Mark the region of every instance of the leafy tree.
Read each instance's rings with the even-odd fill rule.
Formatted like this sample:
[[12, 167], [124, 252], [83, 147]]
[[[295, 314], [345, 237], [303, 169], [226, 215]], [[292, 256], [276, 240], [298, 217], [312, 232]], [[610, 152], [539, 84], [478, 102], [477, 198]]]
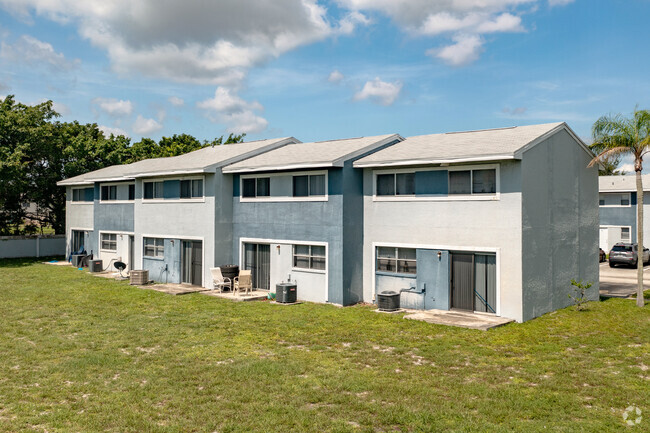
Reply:
[[[162, 138], [159, 142], [146, 138], [132, 145], [128, 137], [111, 135], [107, 138], [96, 124], [81, 124], [77, 122], [60, 122], [55, 120], [59, 115], [53, 109], [51, 100], [31, 107], [14, 101], [13, 95], [0, 100], [0, 234], [17, 234], [34, 228], [23, 224], [26, 216], [42, 225], [51, 225], [57, 234], [65, 231], [65, 189], [55, 185], [58, 181], [109, 166], [128, 163], [150, 158], [176, 156], [205, 147], [224, 144], [224, 136], [203, 143], [187, 133]], [[226, 138], [225, 144], [241, 142], [244, 136], [231, 134]], [[36, 204], [36, 212], [27, 215], [24, 205], [30, 203]]]
[[637, 306], [644, 307], [643, 280], [643, 262], [641, 258], [643, 251], [643, 189], [641, 172], [643, 168], [643, 158], [650, 150], [650, 111], [635, 109], [630, 119], [619, 114], [615, 115], [603, 116], [596, 121], [592, 129], [594, 141], [592, 148], [599, 153], [591, 162], [590, 167], [607, 158], [616, 157], [627, 154], [633, 157], [636, 176], [637, 204], [637, 239], [639, 259], [637, 263]]
[[[599, 176], [625, 175], [625, 171], [617, 169], [620, 164], [620, 157], [603, 157], [601, 163], [601, 167], [599, 167]], [[593, 144], [591, 147], [593, 148]]]

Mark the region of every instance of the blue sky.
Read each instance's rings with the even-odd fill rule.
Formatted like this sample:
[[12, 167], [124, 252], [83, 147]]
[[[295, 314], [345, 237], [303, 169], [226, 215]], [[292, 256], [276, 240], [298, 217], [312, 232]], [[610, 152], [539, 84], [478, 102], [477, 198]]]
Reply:
[[247, 132], [249, 140], [291, 135], [306, 141], [392, 133], [411, 135], [560, 121], [566, 121], [581, 137], [589, 138], [591, 124], [604, 113], [630, 113], [636, 105], [647, 109], [650, 93], [647, 19], [650, 13], [649, 0], [338, 0], [329, 2], [310, 0], [222, 0], [216, 3], [199, 0], [83, 0], [0, 0], [0, 95], [12, 94], [27, 104], [52, 98], [65, 121], [95, 122], [106, 131], [122, 132], [137, 140], [144, 136], [155, 138], [184, 132], [206, 140], [231, 132]]

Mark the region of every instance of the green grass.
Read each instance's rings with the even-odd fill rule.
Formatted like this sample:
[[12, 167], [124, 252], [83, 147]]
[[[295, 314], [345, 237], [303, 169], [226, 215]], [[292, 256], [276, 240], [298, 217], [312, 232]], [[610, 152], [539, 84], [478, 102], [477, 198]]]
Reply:
[[0, 262], [0, 431], [75, 432], [145, 432], [426, 431], [605, 431], [626, 428], [621, 414], [630, 403], [644, 410], [643, 422], [630, 430], [649, 431], [650, 419], [650, 306], [638, 309], [632, 300], [613, 299], [589, 304], [586, 312], [565, 309], [523, 324], [512, 324], [486, 332], [446, 327], [402, 319], [400, 315], [376, 314], [368, 305], [343, 308], [308, 303], [287, 307], [263, 302], [235, 303], [201, 295], [171, 296], [96, 277], [75, 269], [16, 260]]

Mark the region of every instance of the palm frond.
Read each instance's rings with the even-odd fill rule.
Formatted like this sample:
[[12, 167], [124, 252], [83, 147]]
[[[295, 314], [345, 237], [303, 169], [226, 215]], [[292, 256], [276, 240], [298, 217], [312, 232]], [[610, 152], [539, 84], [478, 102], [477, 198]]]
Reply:
[[613, 157], [627, 153], [632, 153], [630, 148], [625, 146], [616, 147], [608, 148], [602, 151], [590, 161], [588, 167], [592, 167], [600, 162], [605, 159]]

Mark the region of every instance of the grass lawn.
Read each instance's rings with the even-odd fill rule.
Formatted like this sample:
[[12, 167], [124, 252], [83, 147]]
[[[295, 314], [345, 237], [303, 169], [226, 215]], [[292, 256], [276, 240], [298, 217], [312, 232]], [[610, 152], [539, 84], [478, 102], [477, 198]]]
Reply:
[[630, 300], [615, 299], [589, 304], [586, 312], [565, 309], [523, 324], [512, 324], [486, 332], [438, 326], [373, 312], [367, 305], [344, 308], [306, 303], [287, 307], [264, 302], [236, 303], [202, 295], [172, 296], [92, 276], [74, 269], [18, 260], [0, 262], [0, 431], [75, 432], [219, 432], [352, 431], [605, 431], [626, 428], [621, 414], [631, 404], [643, 410], [643, 421], [629, 431], [650, 431], [650, 306], [640, 309]]

